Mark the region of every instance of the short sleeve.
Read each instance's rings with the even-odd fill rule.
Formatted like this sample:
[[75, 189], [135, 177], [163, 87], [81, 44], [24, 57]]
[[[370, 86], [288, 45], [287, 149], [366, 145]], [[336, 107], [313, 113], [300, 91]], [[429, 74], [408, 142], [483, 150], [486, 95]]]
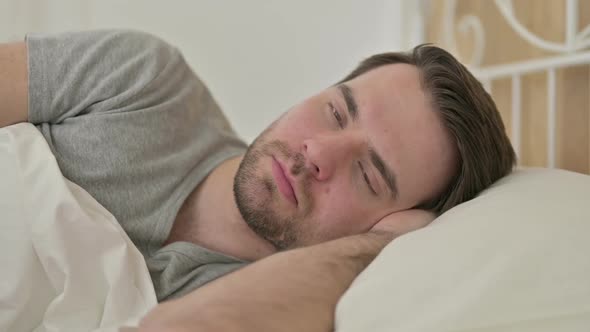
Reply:
[[[210, 172], [227, 159], [241, 155], [246, 151], [246, 145], [235, 133], [207, 87], [190, 67], [177, 49], [149, 34], [134, 31], [105, 30], [51, 35], [29, 35], [27, 39], [29, 58], [29, 121], [34, 123], [47, 141], [64, 176], [84, 189], [114, 216], [147, 260], [153, 255], [162, 281], [154, 281], [158, 294], [173, 295], [200, 285], [239, 266], [235, 261], [220, 254], [203, 256], [198, 248], [184, 252], [163, 254], [158, 251], [165, 242], [181, 207], [188, 197]], [[175, 271], [185, 271], [195, 269], [188, 277]]]
[[183, 61], [182, 56], [177, 49], [158, 38], [147, 33], [129, 30], [100, 30], [98, 31], [74, 32], [48, 35], [38, 34], [28, 34], [26, 40], [28, 51], [29, 85], [29, 121], [35, 124], [44, 123], [62, 123], [65, 119], [92, 113], [125, 108], [134, 102], [134, 97], [142, 93], [164, 73], [178, 67], [178, 62]]

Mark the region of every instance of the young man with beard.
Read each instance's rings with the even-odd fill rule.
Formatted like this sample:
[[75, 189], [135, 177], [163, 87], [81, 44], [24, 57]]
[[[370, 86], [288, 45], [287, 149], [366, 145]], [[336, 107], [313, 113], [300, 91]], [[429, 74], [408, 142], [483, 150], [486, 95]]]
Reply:
[[[389, 53], [371, 56], [340, 82], [294, 106], [262, 133], [249, 148], [237, 138], [209, 93], [175, 48], [152, 36], [131, 31], [96, 31], [53, 35], [30, 35], [25, 42], [0, 45], [0, 96], [3, 101], [0, 126], [26, 121], [35, 124], [48, 142], [65, 177], [80, 185], [115, 216], [146, 259], [159, 301], [178, 298], [161, 305], [145, 319], [143, 329], [184, 331], [188, 325], [207, 331], [327, 331], [332, 327], [334, 307], [341, 294], [387, 243], [401, 234], [427, 225], [434, 216], [472, 197], [512, 169], [515, 157], [496, 107], [479, 82], [447, 52], [432, 46], [419, 46], [411, 53]], [[257, 262], [196, 290], [201, 285], [253, 262]]]

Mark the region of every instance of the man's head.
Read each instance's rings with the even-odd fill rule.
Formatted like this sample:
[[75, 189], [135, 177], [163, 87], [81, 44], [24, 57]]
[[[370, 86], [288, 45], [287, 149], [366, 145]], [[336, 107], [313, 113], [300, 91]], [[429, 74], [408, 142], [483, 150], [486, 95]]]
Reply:
[[432, 46], [424, 45], [415, 48], [412, 53], [383, 53], [368, 58], [339, 83], [293, 107], [260, 135], [250, 147], [243, 159], [234, 182], [234, 191], [240, 212], [252, 229], [280, 249], [312, 244], [366, 231], [387, 215], [398, 211], [419, 207], [441, 213], [462, 202], [472, 198], [480, 191], [510, 171], [515, 161], [515, 156], [494, 103], [476, 79], [446, 51]]

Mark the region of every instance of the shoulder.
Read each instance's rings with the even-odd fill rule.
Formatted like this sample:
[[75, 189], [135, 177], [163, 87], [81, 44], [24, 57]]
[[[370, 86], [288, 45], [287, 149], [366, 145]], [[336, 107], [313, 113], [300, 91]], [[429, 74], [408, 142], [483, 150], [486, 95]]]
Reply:
[[147, 96], [167, 98], [173, 95], [178, 95], [178, 88], [192, 79], [193, 73], [180, 50], [174, 45], [159, 36], [142, 31], [125, 29], [117, 29], [113, 30], [97, 30], [86, 32], [92, 37], [86, 37], [92, 40], [92, 45], [88, 47], [88, 51], [95, 60], [99, 62], [104, 69], [105, 78], [110, 78], [109, 82], [116, 84], [120, 83], [131, 88], [130, 94], [137, 98]]
[[160, 69], [173, 63], [180, 64], [184, 64], [184, 60], [181, 53], [178, 48], [167, 41], [156, 35], [142, 31], [117, 29], [118, 30], [99, 30], [88, 32], [95, 35], [95, 47], [103, 49], [107, 58], [120, 58], [127, 61], [132, 60]]
[[98, 73], [118, 76], [122, 75], [130, 78], [157, 75], [168, 67], [187, 66], [179, 49], [159, 36], [142, 31], [126, 29], [103, 29], [99, 30], [75, 31], [58, 33], [40, 34], [27, 34], [26, 40], [29, 47], [29, 56], [36, 62], [46, 62], [46, 59], [52, 59], [53, 64], [59, 64], [70, 67], [70, 69], [79, 69], [89, 74]]
[[86, 32], [89, 34], [93, 34], [97, 36], [97, 38], [112, 43], [112, 46], [117, 47], [135, 50], [136, 51], [146, 51], [155, 52], [163, 54], [179, 53], [178, 49], [172, 44], [160, 37], [154, 34], [138, 30], [124, 29], [114, 29], [110, 30], [97, 30]]
[[100, 29], [98, 30], [73, 31], [58, 33], [31, 33], [26, 36], [27, 43], [37, 46], [59, 48], [63, 50], [67, 50], [78, 49], [95, 53], [111, 53], [119, 54], [123, 52], [132, 53], [148, 53], [163, 57], [176, 55], [180, 53], [176, 47], [163, 39], [153, 34], [143, 31], [127, 29]]

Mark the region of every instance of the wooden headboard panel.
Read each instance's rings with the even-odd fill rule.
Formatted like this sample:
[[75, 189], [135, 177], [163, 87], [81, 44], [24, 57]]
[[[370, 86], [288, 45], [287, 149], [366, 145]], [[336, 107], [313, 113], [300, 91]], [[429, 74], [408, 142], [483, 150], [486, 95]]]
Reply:
[[477, 77], [482, 81], [497, 103], [518, 156], [520, 166], [556, 167], [590, 174], [590, 0], [430, 0], [424, 14], [426, 40], [446, 48], [467, 64]]

